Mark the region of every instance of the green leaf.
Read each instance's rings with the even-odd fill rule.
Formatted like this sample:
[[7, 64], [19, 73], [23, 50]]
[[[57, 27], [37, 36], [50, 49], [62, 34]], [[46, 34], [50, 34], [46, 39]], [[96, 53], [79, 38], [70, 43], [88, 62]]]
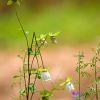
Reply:
[[42, 97], [42, 100], [49, 100], [49, 97]]
[[48, 32], [49, 36], [56, 36], [60, 34], [60, 32], [56, 32], [56, 33], [49, 32], [49, 34]]
[[11, 0], [9, 0], [7, 3], [8, 6], [13, 4], [14, 2]]
[[55, 36], [57, 36], [61, 33], [59, 32], [54, 33]]
[[25, 96], [26, 96], [26, 89], [21, 89], [20, 91], [20, 95]]
[[50, 97], [54, 94], [52, 92], [47, 90], [44, 90], [40, 92], [40, 96], [43, 97]]
[[97, 67], [97, 70], [100, 71], [100, 67]]
[[32, 74], [36, 74], [37, 72], [37, 68], [34, 68], [30, 69], [30, 70]]
[[49, 70], [46, 68], [38, 68], [38, 71], [41, 72], [47, 72]]
[[96, 80], [95, 83], [96, 84], [100, 84], [100, 80]]
[[20, 4], [19, 0], [16, 1], [18, 2], [16, 2], [19, 7], [20, 5]]
[[21, 75], [17, 75], [13, 76], [13, 78], [20, 78], [24, 76]]
[[48, 34], [41, 34], [40, 37], [40, 39], [42, 39], [46, 38]]
[[83, 72], [81, 71], [82, 78], [83, 77], [87, 77], [92, 76], [87, 72]]
[[34, 92], [36, 89], [35, 85], [31, 84], [29, 86], [29, 90], [32, 92]]
[[64, 82], [59, 85], [62, 86], [66, 84], [67, 84], [67, 83], [72, 81], [72, 78], [70, 77], [68, 77]]
[[59, 85], [62, 86], [63, 86], [67, 83], [65, 82], [64, 82]]

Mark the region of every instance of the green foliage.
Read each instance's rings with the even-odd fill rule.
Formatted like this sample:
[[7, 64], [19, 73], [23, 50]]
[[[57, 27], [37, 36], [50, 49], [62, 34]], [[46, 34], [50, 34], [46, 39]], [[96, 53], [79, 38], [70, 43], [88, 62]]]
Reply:
[[32, 84], [29, 84], [29, 86], [20, 90], [20, 95], [24, 97], [25, 96], [26, 96], [28, 92], [28, 87], [29, 89], [30, 94], [31, 93], [35, 91], [36, 90], [36, 86], [35, 88], [34, 84], [30, 83]]
[[59, 85], [62, 86], [63, 86], [69, 82], [73, 81], [72, 80], [72, 78], [68, 77], [70, 78], [67, 78], [64, 82]]
[[30, 83], [32, 84], [29, 84], [29, 88], [30, 92], [34, 92], [36, 90], [36, 86], [35, 88], [34, 84]]
[[23, 78], [23, 75], [17, 75], [13, 76], [14, 79], [19, 78]]
[[[82, 79], [82, 77], [86, 77], [93, 76], [91, 74], [85, 71], [84, 72], [85, 68], [90, 67], [94, 72], [94, 81], [92, 78], [91, 86], [82, 93], [84, 97], [84, 100], [89, 100], [89, 98], [94, 97], [92, 96], [96, 97], [96, 100], [100, 100], [97, 98], [99, 98], [98, 93], [99, 95], [99, 91], [100, 77], [98, 75], [100, 67], [99, 68], [97, 63], [100, 62], [100, 54], [99, 56], [100, 52], [100, 46], [98, 46], [98, 48], [94, 50], [94, 54], [90, 61], [87, 63], [85, 63], [83, 58], [85, 57], [82, 55], [78, 55], [78, 65], [79, 65], [76, 69], [77, 73], [78, 72], [80, 79]], [[79, 81], [80, 86], [81, 84], [79, 79]]]
[[23, 0], [8, 0], [7, 4], [8, 6], [14, 4], [18, 4], [16, 5], [20, 6], [20, 2]]
[[40, 92], [40, 96], [42, 97], [42, 100], [49, 100], [49, 96], [50, 97], [54, 94], [52, 92], [47, 90], [44, 90]]
[[27, 93], [25, 92], [28, 90], [24, 89], [21, 89], [20, 92], [21, 97], [22, 96], [26, 96]]

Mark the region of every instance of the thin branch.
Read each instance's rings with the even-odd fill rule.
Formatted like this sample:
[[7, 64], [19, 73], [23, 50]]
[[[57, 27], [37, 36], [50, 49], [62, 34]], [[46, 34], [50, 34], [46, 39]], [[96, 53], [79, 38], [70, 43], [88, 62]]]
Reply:
[[[39, 67], [39, 63], [37, 55], [35, 54], [36, 58], [38, 67]], [[36, 73], [35, 79], [33, 85], [34, 87], [36, 82], [37, 76], [37, 75]], [[31, 96], [30, 100], [32, 100], [33, 96], [35, 92], [36, 91], [33, 91]], [[35, 47], [35, 53], [36, 53], [36, 48], [38, 47]], [[37, 46], [37, 45], [36, 44], [36, 46]]]
[[34, 40], [35, 32], [33, 34], [31, 45], [31, 50], [33, 45]]
[[37, 41], [36, 35], [35, 33], [35, 38], [36, 44], [38, 48], [40, 55], [40, 56], [42, 63], [42, 67], [45, 68], [43, 61], [43, 60], [40, 49]]
[[27, 49], [29, 47], [28, 40], [28, 39], [25, 32], [22, 24], [19, 17], [17, 10], [15, 9], [17, 19], [23, 32], [27, 43]]
[[80, 53], [79, 51], [78, 60], [78, 64], [79, 76], [79, 88], [78, 86], [79, 90], [79, 100], [81, 100], [81, 94], [80, 96], [81, 90], [81, 67], [80, 69], [81, 65], [81, 58]]
[[[23, 59], [23, 75], [24, 75], [24, 85], [25, 85], [25, 91], [27, 87], [26, 85], [25, 67], [24, 67], [25, 59], [26, 59], [26, 52], [24, 56], [24, 59]], [[27, 98], [27, 95], [26, 95], [26, 98]], [[26, 91], [27, 92], [27, 91]], [[26, 93], [27, 94], [27, 93]]]
[[[96, 83], [97, 81], [97, 69], [96, 58], [94, 58], [94, 63], [95, 71], [94, 69], [95, 78]], [[95, 86], [96, 92], [96, 99], [98, 100], [98, 87], [97, 82]]]
[[[37, 75], [36, 73], [35, 79], [33, 85], [34, 87], [36, 82], [37, 76]], [[30, 100], [32, 100], [34, 93], [36, 92], [34, 91], [33, 90]]]

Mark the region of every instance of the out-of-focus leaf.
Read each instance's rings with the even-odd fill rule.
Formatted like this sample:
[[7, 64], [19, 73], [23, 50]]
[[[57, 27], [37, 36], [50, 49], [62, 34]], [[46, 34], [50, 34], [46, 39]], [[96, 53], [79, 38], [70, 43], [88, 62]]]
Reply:
[[17, 6], [20, 6], [20, 2], [21, 1], [17, 0], [17, 2], [15, 2], [19, 5]]
[[50, 97], [54, 94], [52, 92], [47, 90], [44, 90], [40, 92], [40, 96], [43, 97]]
[[87, 77], [92, 76], [87, 72], [85, 72], [81, 71], [81, 76], [83, 77]]
[[31, 84], [29, 86], [29, 90], [32, 92], [34, 92], [36, 89], [35, 85]]
[[8, 6], [13, 4], [13, 1], [11, 0], [9, 0], [7, 3]]
[[20, 78], [24, 76], [21, 75], [17, 75], [13, 76], [13, 78]]
[[26, 96], [26, 89], [21, 89], [20, 92], [21, 97], [22, 96]]

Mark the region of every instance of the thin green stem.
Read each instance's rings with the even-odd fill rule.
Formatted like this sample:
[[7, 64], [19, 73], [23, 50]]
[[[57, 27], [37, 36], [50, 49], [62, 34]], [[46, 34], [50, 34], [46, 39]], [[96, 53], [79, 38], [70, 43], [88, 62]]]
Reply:
[[23, 32], [26, 40], [27, 45], [27, 49], [29, 47], [28, 40], [27, 36], [24, 29], [19, 17], [17, 10], [15, 9], [17, 19]]
[[78, 65], [79, 71], [79, 100], [82, 100], [80, 98], [81, 86], [80, 87], [81, 83], [81, 76], [80, 71], [81, 73], [80, 68], [80, 55], [79, 58], [79, 67]]
[[42, 67], [45, 68], [42, 56], [40, 49], [40, 48], [37, 41], [36, 35], [35, 33], [35, 38], [36, 44], [38, 48], [40, 55], [40, 56], [42, 63]]
[[[22, 86], [22, 83], [21, 85], [22, 80], [20, 76], [20, 90]], [[20, 75], [21, 77], [21, 68], [19, 69]], [[19, 98], [21, 100], [21, 96], [22, 98], [21, 94]]]
[[[35, 79], [33, 85], [34, 87], [36, 82], [37, 76], [37, 75], [36, 73]], [[33, 91], [31, 96], [30, 100], [32, 100], [32, 99], [34, 95], [35, 91]]]
[[[27, 45], [28, 57], [28, 77], [29, 75], [29, 61], [30, 57], [29, 48], [28, 39], [24, 30], [23, 26], [21, 22], [17, 11], [15, 7], [16, 16], [19, 23], [24, 34], [26, 41]], [[27, 100], [28, 100], [29, 96], [29, 86], [28, 89]], [[28, 83], [29, 85], [29, 82]]]
[[[30, 48], [28, 48], [28, 93], [27, 94], [29, 99], [29, 87], [31, 79], [30, 80], [31, 76], [30, 65], [30, 49], [29, 51]], [[32, 48], [34, 37], [34, 32], [33, 35], [31, 44], [31, 50]]]
[[94, 71], [95, 76], [95, 80], [96, 84], [95, 83], [96, 95], [96, 99], [98, 100], [98, 91], [97, 78], [97, 67], [96, 62], [96, 58], [94, 58], [94, 62], [95, 72]]
[[30, 67], [29, 69], [30, 65], [30, 56], [29, 47], [27, 51], [28, 51], [27, 61], [28, 63], [27, 69], [28, 67], [28, 76], [27, 89], [27, 100], [29, 100], [29, 85], [30, 83], [29, 79], [30, 81], [29, 77]]
[[[36, 53], [35, 55], [36, 59], [38, 67], [39, 67], [39, 63], [38, 58]], [[35, 92], [36, 91], [33, 91], [31, 96], [30, 100], [32, 100], [33, 96]], [[37, 76], [37, 75], [36, 73], [35, 79], [33, 85], [34, 86], [36, 82]], [[35, 47], [35, 54], [36, 52], [36, 48], [38, 47]], [[36, 44], [36, 46], [37, 46], [37, 45]]]
[[31, 43], [31, 50], [33, 45], [35, 33], [34, 31]]
[[83, 59], [84, 55], [83, 54], [79, 52], [78, 57], [78, 68], [77, 66], [78, 70], [78, 77], [79, 81], [78, 85], [79, 93], [79, 100], [81, 100], [81, 94], [80, 96], [81, 92], [81, 70]]
[[[23, 71], [24, 81], [25, 91], [27, 87], [26, 82], [26, 75], [25, 77], [26, 73], [25, 75], [25, 69], [24, 65], [26, 57], [26, 53], [25, 53], [23, 61]], [[27, 90], [26, 93], [27, 94]], [[27, 99], [27, 95], [26, 96]]]

